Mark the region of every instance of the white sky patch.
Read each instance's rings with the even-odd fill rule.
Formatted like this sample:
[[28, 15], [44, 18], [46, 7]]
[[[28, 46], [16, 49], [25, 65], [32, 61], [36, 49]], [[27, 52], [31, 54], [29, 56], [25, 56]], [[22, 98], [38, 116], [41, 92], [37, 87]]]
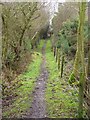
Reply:
[[50, 2], [50, 24], [52, 24], [52, 20], [54, 16], [55, 12], [58, 12], [58, 2], [57, 2], [53, 0], [53, 2]]
[[65, 0], [42, 0], [40, 1], [47, 2], [65, 2]]
[[65, 2], [65, 0], [57, 0], [57, 2]]

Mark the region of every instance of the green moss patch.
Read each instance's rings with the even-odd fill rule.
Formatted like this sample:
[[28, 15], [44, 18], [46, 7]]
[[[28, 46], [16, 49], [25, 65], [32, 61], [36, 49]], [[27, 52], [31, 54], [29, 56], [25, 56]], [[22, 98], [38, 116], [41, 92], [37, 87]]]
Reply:
[[33, 58], [34, 58], [32, 62], [31, 62], [27, 68], [26, 72], [25, 72], [19, 76], [15, 79], [18, 79], [20, 85], [21, 86], [14, 90], [14, 92], [15, 92], [17, 96], [16, 96], [14, 101], [11, 106], [4, 108], [3, 115], [3, 117], [9, 118], [14, 117], [20, 117], [23, 113], [30, 108], [33, 97], [32, 98], [32, 93], [35, 87], [36, 79], [38, 77], [40, 70], [41, 59], [42, 60], [41, 58], [42, 56], [40, 53], [36, 54], [37, 53], [33, 54]]
[[64, 79], [64, 76], [61, 80], [60, 75], [60, 71], [58, 69], [57, 63], [55, 61], [55, 57], [54, 59], [53, 54], [50, 49], [50, 41], [47, 42], [46, 55], [47, 63], [47, 67], [49, 71], [49, 76], [46, 89], [46, 97], [47, 107], [47, 111], [48, 117], [53, 118], [72, 118], [77, 116], [78, 100], [78, 94], [76, 90], [77, 89], [75, 89], [69, 85], [68, 80], [68, 79], [66, 80], [67, 73]]

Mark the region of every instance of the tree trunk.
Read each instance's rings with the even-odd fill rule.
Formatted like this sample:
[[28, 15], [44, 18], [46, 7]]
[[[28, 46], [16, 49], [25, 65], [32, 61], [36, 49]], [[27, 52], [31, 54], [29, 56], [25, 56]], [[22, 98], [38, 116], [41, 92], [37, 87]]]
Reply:
[[[87, 88], [88, 92], [88, 98], [90, 98], [89, 95], [90, 97], [90, 1], [88, 4], [88, 23], [89, 21], [88, 32], [89, 36], [88, 37], [88, 61], [87, 74], [87, 79], [88, 77], [87, 81], [88, 85], [87, 86], [88, 90]], [[90, 117], [90, 104], [88, 104], [88, 106], [87, 113], [89, 119]], [[88, 99], [88, 103], [90, 103], [90, 99]]]
[[[87, 75], [90, 80], [90, 44], [88, 46], [88, 66]], [[90, 43], [90, 41], [88, 42]]]
[[85, 68], [84, 53], [84, 29], [85, 15], [86, 6], [86, 2], [82, 2], [80, 5], [80, 15], [79, 16], [80, 24], [79, 28], [80, 26], [80, 33], [79, 31], [80, 39], [80, 43], [81, 41], [80, 48], [81, 46], [80, 53], [80, 57], [81, 61], [80, 59], [81, 63], [80, 77], [79, 84], [79, 118], [83, 118], [83, 109], [84, 95], [84, 91], [85, 77]]
[[22, 46], [22, 43], [23, 37], [27, 27], [25, 26], [23, 30], [22, 31], [21, 37], [20, 38], [19, 45]]

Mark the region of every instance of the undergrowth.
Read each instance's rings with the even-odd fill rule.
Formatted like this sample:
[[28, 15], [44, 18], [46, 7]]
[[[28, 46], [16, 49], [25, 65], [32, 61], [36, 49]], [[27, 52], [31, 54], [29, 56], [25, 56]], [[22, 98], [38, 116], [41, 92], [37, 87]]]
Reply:
[[24, 113], [30, 108], [32, 100], [33, 100], [32, 93], [35, 87], [36, 79], [38, 77], [40, 70], [41, 58], [42, 56], [40, 52], [42, 51], [38, 50], [38, 52], [32, 52], [32, 63], [31, 61], [28, 67], [27, 65], [27, 70], [22, 74], [20, 75], [16, 78], [19, 82], [20, 86], [18, 88], [14, 89], [13, 88], [13, 93], [17, 95], [16, 96], [13, 101], [13, 103], [9, 106], [4, 106], [3, 109], [3, 117], [7, 118], [11, 118], [13, 117], [18, 118], [22, 116], [23, 114]]

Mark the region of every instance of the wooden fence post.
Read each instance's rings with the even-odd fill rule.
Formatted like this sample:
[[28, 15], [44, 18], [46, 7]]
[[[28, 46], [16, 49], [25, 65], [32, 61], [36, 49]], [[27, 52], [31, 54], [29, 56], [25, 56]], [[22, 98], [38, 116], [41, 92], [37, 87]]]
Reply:
[[58, 48], [56, 48], [56, 63], [58, 60]]
[[59, 51], [57, 47], [58, 52], [57, 55], [57, 59], [56, 63], [58, 60], [58, 68], [60, 71], [60, 48]]
[[56, 46], [53, 47], [54, 57], [56, 56]]
[[61, 65], [61, 69], [60, 74], [61, 72], [61, 79], [63, 74], [64, 60], [64, 55], [62, 53]]

